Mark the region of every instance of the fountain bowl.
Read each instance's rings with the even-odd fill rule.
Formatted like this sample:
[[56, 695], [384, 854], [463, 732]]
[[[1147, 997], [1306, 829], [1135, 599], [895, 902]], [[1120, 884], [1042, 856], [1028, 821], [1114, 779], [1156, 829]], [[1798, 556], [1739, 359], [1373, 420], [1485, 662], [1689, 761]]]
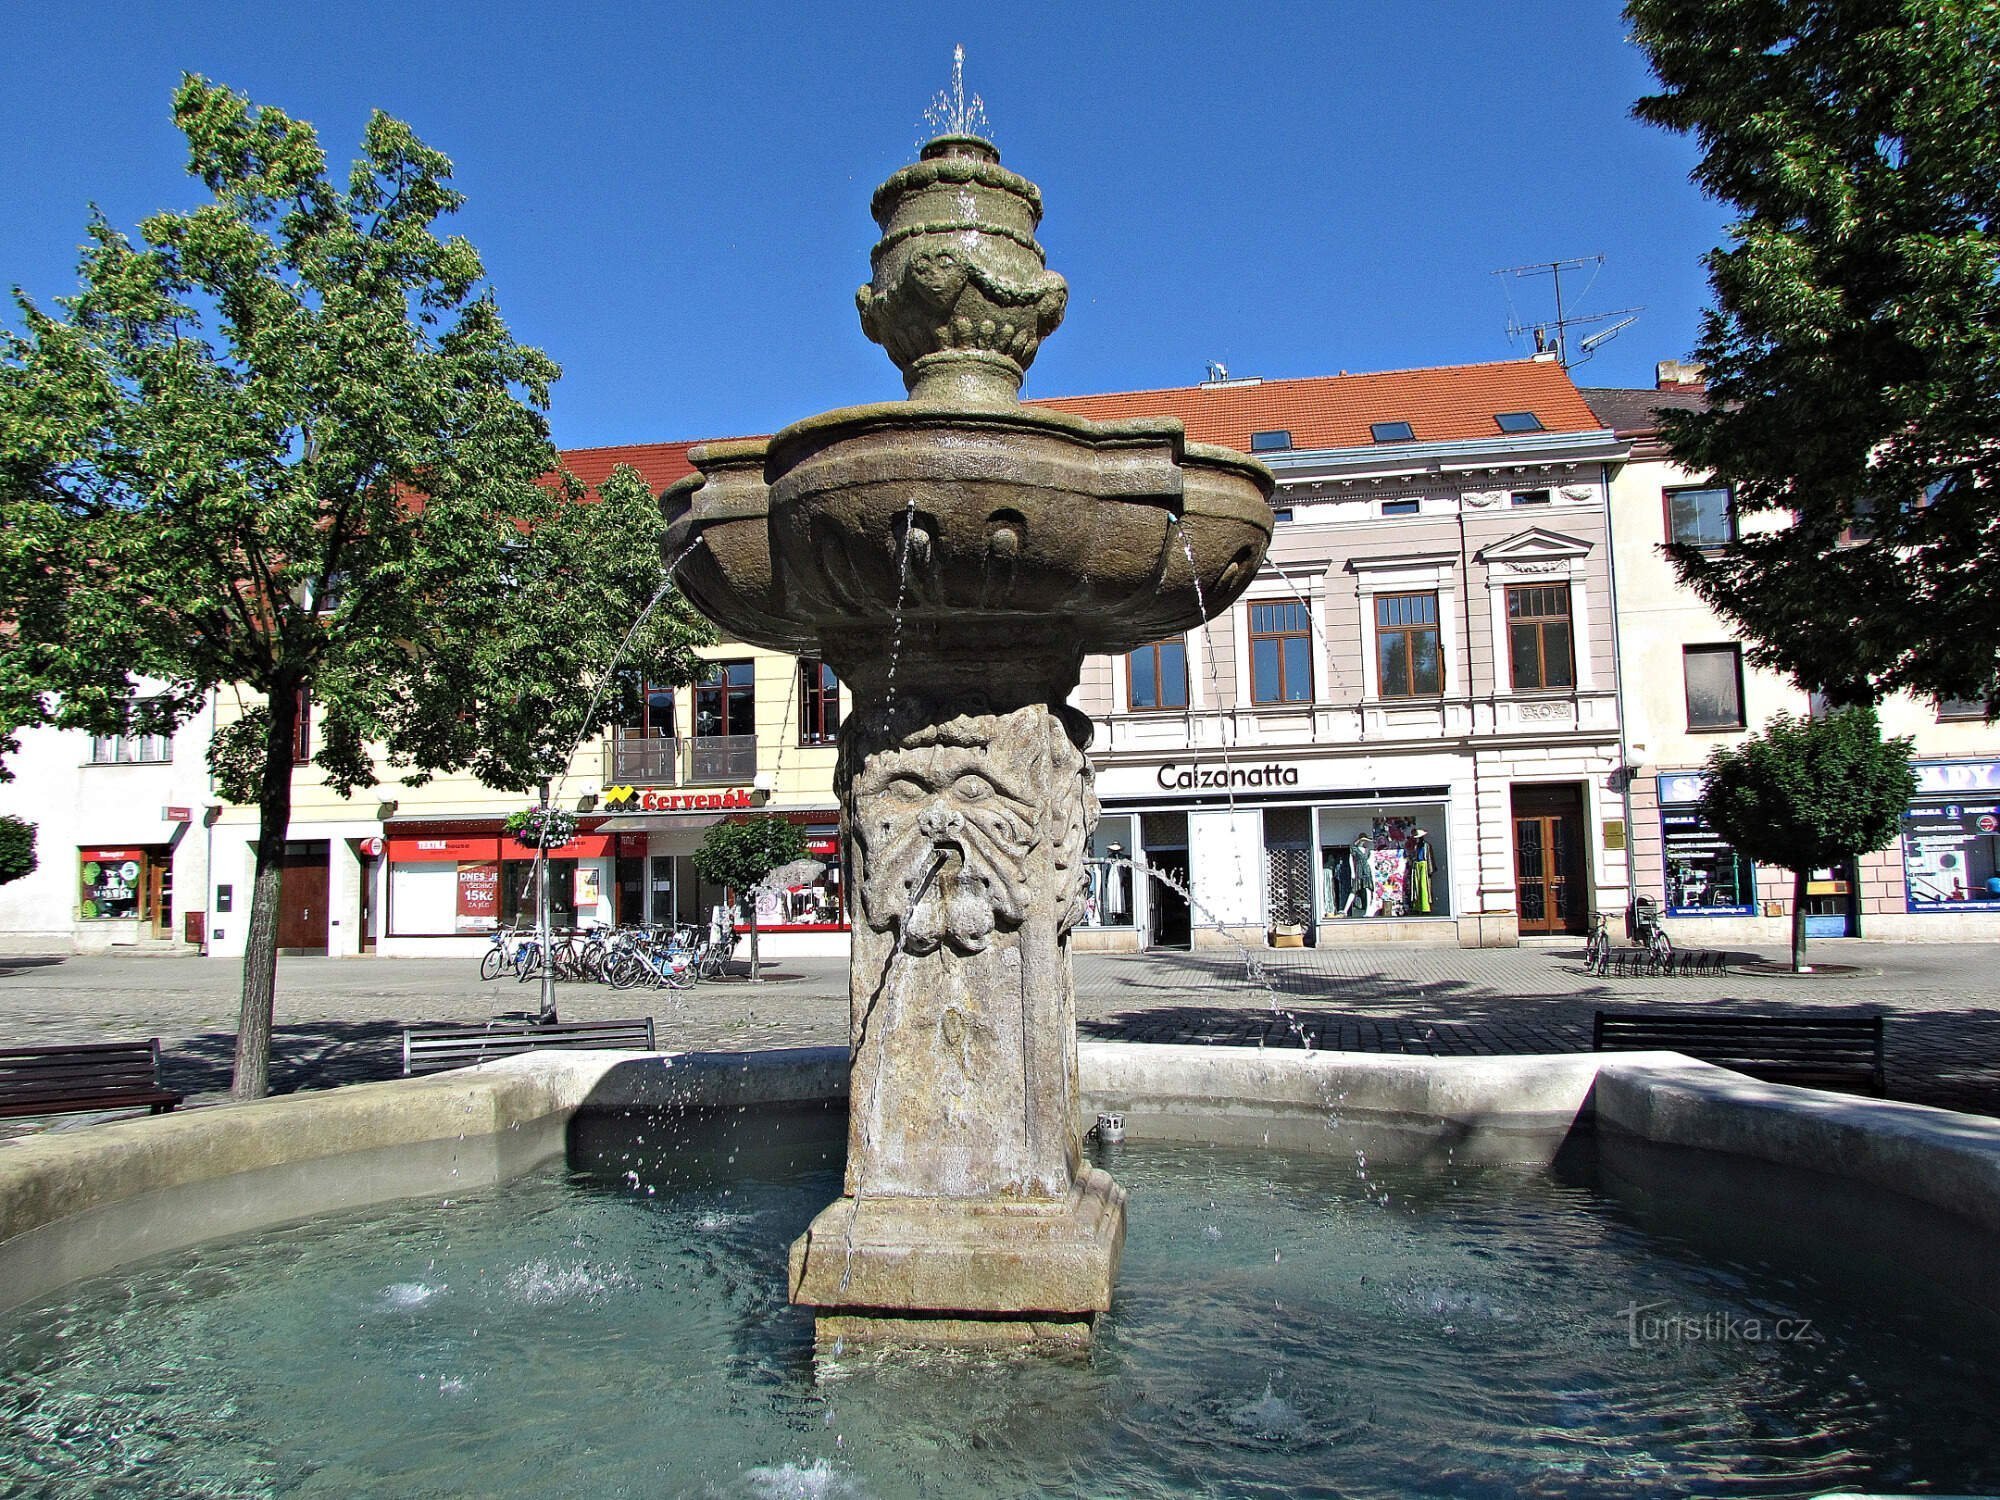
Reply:
[[1192, 627], [1234, 603], [1253, 579], [1272, 537], [1271, 476], [1263, 464], [1233, 451], [1190, 443], [1177, 419], [1101, 422], [1018, 406], [964, 407], [907, 401], [834, 410], [796, 423], [767, 441], [710, 444], [690, 454], [703, 473], [681, 481], [663, 495], [667, 556], [682, 556], [679, 585], [696, 606], [734, 636], [771, 649], [825, 657], [861, 676], [887, 625], [886, 603], [900, 600], [903, 628], [917, 632], [948, 621], [952, 634], [1028, 644], [1041, 639], [1068, 656], [1121, 652]]

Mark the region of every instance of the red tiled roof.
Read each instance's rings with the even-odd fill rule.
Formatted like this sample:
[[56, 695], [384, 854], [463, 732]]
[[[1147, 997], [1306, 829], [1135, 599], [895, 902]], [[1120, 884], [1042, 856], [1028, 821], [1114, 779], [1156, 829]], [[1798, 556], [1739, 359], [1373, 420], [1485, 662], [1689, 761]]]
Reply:
[[1126, 393], [1040, 399], [1025, 404], [1056, 409], [1098, 420], [1165, 415], [1180, 417], [1191, 440], [1250, 451], [1252, 432], [1289, 430], [1295, 450], [1371, 446], [1371, 423], [1408, 421], [1417, 442], [1498, 437], [1495, 414], [1531, 410], [1551, 432], [1602, 430], [1602, 424], [1577, 392], [1566, 371], [1554, 361], [1521, 360], [1374, 373], [1185, 387]]
[[562, 458], [576, 478], [593, 491], [607, 479], [617, 466], [628, 465], [636, 469], [656, 493], [695, 471], [687, 456], [689, 450], [704, 440], [695, 440], [562, 450]]
[[[1519, 360], [1481, 364], [1039, 399], [1023, 404], [1068, 412], [1096, 420], [1166, 416], [1180, 417], [1191, 440], [1250, 451], [1254, 431], [1289, 430], [1294, 450], [1371, 446], [1371, 423], [1407, 420], [1418, 442], [1499, 437], [1496, 414], [1532, 410], [1549, 432], [1600, 431], [1604, 425], [1580, 396], [1564, 368], [1552, 361]], [[620, 464], [632, 465], [657, 492], [694, 471], [686, 453], [704, 439], [565, 450], [562, 456], [576, 477], [593, 490]]]

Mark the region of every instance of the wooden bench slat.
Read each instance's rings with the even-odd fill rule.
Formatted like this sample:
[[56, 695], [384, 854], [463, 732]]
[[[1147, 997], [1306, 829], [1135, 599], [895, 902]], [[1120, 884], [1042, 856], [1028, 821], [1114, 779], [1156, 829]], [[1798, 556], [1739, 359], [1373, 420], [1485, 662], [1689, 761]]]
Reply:
[[1597, 1011], [1593, 1021], [1594, 1051], [1670, 1050], [1770, 1081], [1862, 1083], [1878, 1094], [1885, 1088], [1883, 1016], [1839, 1016], [1687, 1015]]
[[648, 1017], [625, 1020], [542, 1024], [526, 1022], [484, 1026], [446, 1026], [408, 1029], [404, 1034], [404, 1074], [475, 1065], [538, 1050], [604, 1048], [612, 1050], [656, 1050], [654, 1021]]
[[40, 1047], [0, 1048], [0, 1116], [15, 1117], [145, 1106], [156, 1113], [175, 1108], [185, 1096], [160, 1087], [158, 1075], [159, 1045], [157, 1038], [144, 1042], [69, 1043]]

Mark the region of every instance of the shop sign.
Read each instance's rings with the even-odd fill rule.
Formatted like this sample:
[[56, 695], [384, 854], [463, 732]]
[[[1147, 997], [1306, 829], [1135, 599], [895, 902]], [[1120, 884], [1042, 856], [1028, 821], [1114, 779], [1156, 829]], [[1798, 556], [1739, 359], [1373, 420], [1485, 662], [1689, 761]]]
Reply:
[[579, 908], [596, 906], [600, 901], [600, 865], [578, 865], [573, 874], [573, 906]]
[[1690, 807], [1664, 809], [1662, 816], [1668, 914], [1672, 916], [1749, 916], [1755, 914], [1754, 879], [1751, 863], [1739, 854]]
[[446, 863], [466, 861], [491, 861], [498, 858], [498, 842], [496, 836], [434, 835], [397, 835], [390, 838], [388, 844], [389, 858], [396, 863], [415, 862]]
[[366, 856], [372, 858], [378, 858], [382, 855], [385, 846], [383, 838], [377, 837], [368, 837], [360, 841], [360, 850]]
[[1257, 789], [1279, 787], [1296, 787], [1300, 784], [1298, 767], [1268, 763], [1252, 766], [1228, 765], [1221, 766], [1179, 765], [1169, 763], [1161, 766], [1157, 773], [1158, 786], [1168, 790], [1229, 789]]
[[1700, 800], [1706, 787], [1706, 774], [1699, 772], [1662, 773], [1658, 779], [1658, 797], [1661, 804], [1692, 804]]
[[1907, 909], [1913, 912], [1970, 911], [2000, 911], [2000, 802], [1986, 798], [1975, 800], [1927, 802], [1911, 807], [1903, 817]]
[[463, 933], [488, 932], [499, 923], [502, 866], [496, 861], [463, 862], [458, 866], [456, 931]]
[[753, 805], [751, 788], [729, 788], [712, 792], [671, 791], [625, 785], [605, 788], [602, 801], [606, 808], [630, 811], [698, 811], [750, 809]]
[[168, 822], [187, 823], [192, 822], [192, 808], [184, 806], [168, 806], [163, 809], [163, 820]]
[[1919, 764], [1912, 766], [1918, 777], [1918, 793], [1922, 796], [1942, 796], [1963, 795], [1974, 792], [2000, 792], [2000, 760], [1933, 764]]

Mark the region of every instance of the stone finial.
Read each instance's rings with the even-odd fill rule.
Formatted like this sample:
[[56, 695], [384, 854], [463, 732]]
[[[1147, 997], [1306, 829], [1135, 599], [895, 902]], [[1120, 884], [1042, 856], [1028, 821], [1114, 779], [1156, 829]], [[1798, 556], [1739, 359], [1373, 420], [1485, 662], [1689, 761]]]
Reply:
[[1068, 291], [1063, 277], [1047, 269], [1044, 251], [1034, 237], [1043, 207], [1035, 184], [1000, 166], [997, 148], [975, 135], [945, 135], [924, 145], [919, 162], [892, 175], [874, 194], [873, 214], [884, 235], [872, 252], [873, 279], [857, 290], [857, 305], [865, 335], [883, 346], [902, 371], [911, 399], [975, 406], [1013, 404], [1041, 342], [1062, 322]]

